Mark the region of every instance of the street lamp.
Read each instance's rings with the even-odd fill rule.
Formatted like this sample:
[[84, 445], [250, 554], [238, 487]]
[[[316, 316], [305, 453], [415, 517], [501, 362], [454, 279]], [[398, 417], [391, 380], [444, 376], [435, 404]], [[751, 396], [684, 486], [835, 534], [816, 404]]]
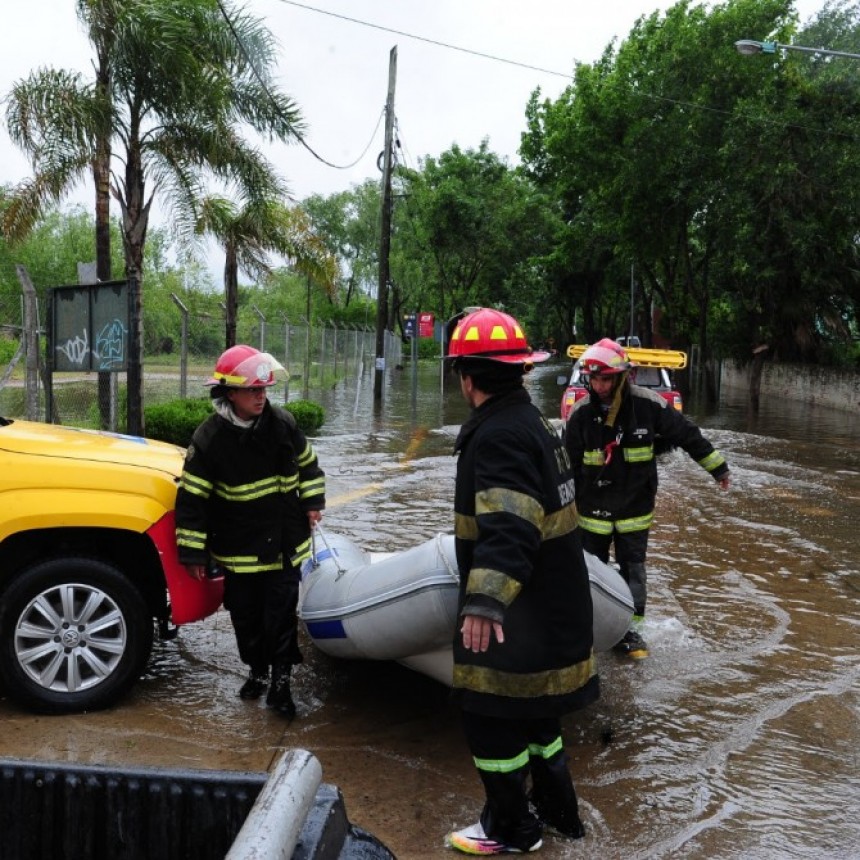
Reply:
[[818, 55], [860, 59], [860, 54], [822, 48], [815, 48], [792, 44], [779, 43], [775, 41], [760, 41], [744, 39], [734, 43], [738, 52], [744, 55], [752, 55], [761, 53], [774, 54], [779, 50], [789, 50]]

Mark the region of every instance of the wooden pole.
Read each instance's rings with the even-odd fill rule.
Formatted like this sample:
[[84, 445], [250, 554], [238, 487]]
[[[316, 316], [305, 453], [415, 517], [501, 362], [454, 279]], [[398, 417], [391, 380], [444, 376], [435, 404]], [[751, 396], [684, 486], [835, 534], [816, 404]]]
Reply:
[[383, 397], [385, 368], [385, 334], [388, 327], [388, 294], [391, 217], [391, 186], [392, 150], [394, 119], [394, 103], [397, 57], [397, 47], [393, 46], [390, 53], [388, 88], [386, 107], [385, 144], [383, 160], [381, 230], [379, 262], [379, 275], [377, 299], [376, 348], [374, 387], [374, 403], [380, 403]]

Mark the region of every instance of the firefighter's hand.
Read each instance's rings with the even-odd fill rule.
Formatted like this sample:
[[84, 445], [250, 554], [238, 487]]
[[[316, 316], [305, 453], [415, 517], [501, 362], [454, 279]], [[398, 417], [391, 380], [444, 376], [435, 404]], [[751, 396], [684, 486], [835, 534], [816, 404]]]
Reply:
[[308, 522], [312, 531], [316, 524], [320, 522], [322, 518], [322, 511], [316, 510], [308, 510], [307, 513]]
[[729, 474], [724, 475], [718, 482], [718, 484], [722, 490], [728, 490], [730, 485], [730, 478]]
[[206, 565], [194, 564], [196, 565], [186, 565], [186, 568], [191, 576], [199, 581], [203, 581], [206, 577]]
[[501, 623], [493, 621], [482, 616], [470, 615], [465, 615], [461, 629], [464, 648], [475, 653], [488, 651], [492, 634], [495, 634], [496, 641], [500, 644], [504, 644], [504, 635]]

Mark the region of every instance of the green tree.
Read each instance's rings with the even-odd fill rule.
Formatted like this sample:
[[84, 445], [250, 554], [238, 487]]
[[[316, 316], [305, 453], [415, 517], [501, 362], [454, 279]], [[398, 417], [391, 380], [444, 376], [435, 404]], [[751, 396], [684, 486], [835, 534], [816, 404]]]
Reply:
[[276, 253], [288, 258], [296, 272], [319, 285], [331, 297], [336, 292], [337, 262], [321, 238], [312, 231], [307, 215], [300, 206], [287, 207], [277, 200], [266, 198], [255, 200], [239, 210], [234, 202], [222, 197], [208, 196], [201, 205], [197, 231], [211, 233], [222, 243], [225, 253], [224, 286], [226, 310], [225, 347], [235, 346], [239, 296], [238, 269], [261, 281], [272, 273], [269, 254]]
[[490, 150], [485, 140], [477, 150], [462, 150], [456, 145], [436, 158], [426, 157], [417, 171], [398, 171], [398, 204], [395, 208], [391, 271], [406, 306], [432, 310], [445, 320], [469, 305], [503, 306], [521, 317], [539, 301], [528, 293], [538, 291], [543, 278], [535, 276], [534, 260], [548, 249], [548, 240], [556, 227], [554, 210], [536, 189], [533, 183]]
[[129, 348], [128, 399], [128, 430], [143, 433], [142, 390], [142, 284], [143, 258], [153, 196], [161, 193], [172, 210], [177, 234], [190, 236], [197, 221], [197, 207], [208, 179], [235, 184], [244, 200], [255, 200], [278, 183], [271, 165], [237, 129], [245, 125], [270, 138], [290, 139], [300, 130], [300, 115], [294, 103], [273, 86], [274, 39], [260, 21], [219, 0], [142, 0], [136, 3], [113, 3], [103, 0], [81, 3], [81, 10], [94, 16], [108, 9], [101, 26], [89, 30], [98, 58], [103, 51], [106, 64], [103, 88], [71, 73], [41, 69], [13, 88], [6, 117], [12, 135], [31, 156], [34, 175], [19, 188], [18, 204], [10, 207], [3, 225], [9, 235], [20, 236], [33, 226], [45, 204], [62, 196], [96, 156], [97, 137], [108, 125], [120, 168], [112, 174], [111, 193], [120, 205], [125, 266], [133, 306]]

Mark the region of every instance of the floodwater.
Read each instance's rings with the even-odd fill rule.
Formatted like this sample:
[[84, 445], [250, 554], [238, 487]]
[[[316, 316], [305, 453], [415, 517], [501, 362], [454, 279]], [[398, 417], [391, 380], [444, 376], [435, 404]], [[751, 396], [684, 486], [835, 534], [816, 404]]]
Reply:
[[[783, 401], [764, 404], [758, 416], [749, 417], [741, 396], [725, 399], [715, 414], [690, 413], [731, 463], [733, 484], [725, 494], [684, 453], [674, 452], [661, 460], [661, 488], [649, 555], [649, 608], [645, 631], [652, 657], [636, 665], [609, 653], [598, 655], [603, 695], [597, 704], [564, 720], [567, 744], [588, 835], [578, 843], [548, 836], [540, 855], [549, 858], [860, 858], [860, 657], [858, 651], [860, 476], [860, 420], [855, 416]], [[235, 695], [243, 675], [226, 615], [220, 613], [157, 646], [148, 674], [121, 705], [107, 712], [69, 717], [33, 717], [0, 700], [0, 755], [62, 761], [264, 770], [284, 747], [301, 746], [319, 757], [325, 780], [342, 788], [350, 818], [382, 839], [403, 860], [454, 857], [442, 844], [446, 831], [476, 821], [483, 795], [445, 687], [396, 664], [334, 661], [305, 643], [306, 662], [296, 669], [297, 721], [288, 726], [258, 703], [241, 702]], [[371, 401], [372, 374], [322, 395], [329, 420], [315, 444], [327, 473], [329, 501], [323, 529], [347, 535], [373, 552], [406, 549], [452, 528], [453, 440], [466, 411], [454, 384], [442, 395], [434, 369], [422, 367], [418, 395], [412, 396], [409, 371], [394, 371], [379, 418]], [[558, 413], [557, 366], [540, 368], [528, 379], [534, 398], [550, 417]]]

